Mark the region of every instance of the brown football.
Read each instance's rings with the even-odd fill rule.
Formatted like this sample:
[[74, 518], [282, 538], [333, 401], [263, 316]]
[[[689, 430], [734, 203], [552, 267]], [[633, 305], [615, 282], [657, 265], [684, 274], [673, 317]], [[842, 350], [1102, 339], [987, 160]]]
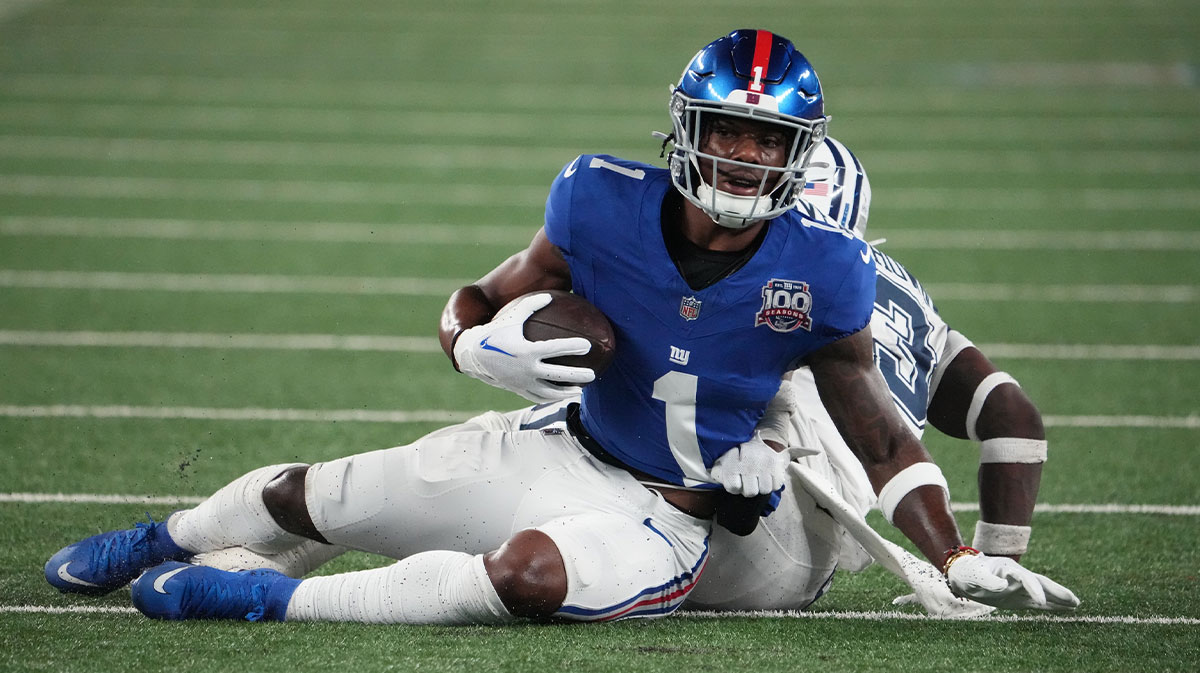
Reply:
[[550, 293], [553, 298], [549, 304], [531, 315], [524, 325], [523, 335], [532, 342], [568, 337], [584, 337], [592, 343], [591, 351], [583, 355], [562, 356], [548, 359], [549, 363], [590, 368], [599, 376], [611, 363], [614, 355], [615, 337], [612, 327], [606, 316], [586, 299], [567, 291], [552, 290], [535, 292], [530, 294]]

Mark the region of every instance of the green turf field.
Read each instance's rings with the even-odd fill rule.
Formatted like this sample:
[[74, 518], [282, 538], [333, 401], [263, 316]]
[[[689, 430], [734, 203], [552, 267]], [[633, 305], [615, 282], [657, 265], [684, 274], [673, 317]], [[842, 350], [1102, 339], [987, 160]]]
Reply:
[[[935, 671], [1193, 671], [1200, 668], [1200, 93], [1200, 5], [1182, 0], [1015, 0], [1011, 2], [705, 0], [663, 4], [617, 0], [350, 0], [170, 0], [0, 0], [0, 671], [700, 670]], [[652, 130], [667, 130], [666, 91], [697, 47], [737, 27], [763, 27], [793, 38], [822, 74], [832, 134], [853, 148], [870, 172], [874, 193], [870, 236], [922, 278], [945, 316], [1020, 380], [1045, 413], [1051, 445], [1027, 564], [1073, 588], [1084, 604], [1070, 617], [1017, 613], [980, 622], [947, 623], [889, 605], [902, 584], [879, 569], [842, 575], [808, 615], [689, 617], [582, 627], [445, 628], [311, 624], [162, 624], [130, 612], [125, 590], [96, 601], [61, 596], [41, 579], [42, 563], [65, 543], [191, 502], [251, 467], [282, 461], [313, 461], [402, 443], [477, 410], [516, 408], [522, 400], [454, 373], [433, 339], [447, 293], [487, 271], [534, 235], [550, 179], [579, 152], [603, 152], [658, 163]], [[930, 431], [926, 442], [944, 467], [967, 539], [974, 524], [976, 449]], [[381, 559], [348, 554], [328, 571], [377, 566]]]

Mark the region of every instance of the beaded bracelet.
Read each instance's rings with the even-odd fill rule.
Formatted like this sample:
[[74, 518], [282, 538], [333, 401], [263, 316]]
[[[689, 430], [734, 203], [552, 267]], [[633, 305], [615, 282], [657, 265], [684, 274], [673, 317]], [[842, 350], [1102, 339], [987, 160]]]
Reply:
[[982, 554], [979, 550], [965, 545], [954, 545], [945, 552], [946, 560], [943, 565], [942, 570], [943, 575], [947, 575], [952, 564], [960, 558], [964, 556], [973, 556]]

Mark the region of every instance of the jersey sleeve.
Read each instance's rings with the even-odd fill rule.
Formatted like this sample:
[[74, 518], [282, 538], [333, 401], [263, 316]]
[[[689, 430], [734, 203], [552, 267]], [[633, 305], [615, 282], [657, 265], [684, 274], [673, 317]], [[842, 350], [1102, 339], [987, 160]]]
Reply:
[[562, 250], [565, 255], [572, 256], [575, 252], [572, 247], [571, 227], [572, 203], [574, 188], [577, 181], [575, 177], [582, 155], [565, 166], [552, 183], [546, 202], [544, 224], [544, 229], [549, 241]]
[[874, 306], [876, 290], [876, 270], [875, 261], [868, 244], [856, 239], [857, 245], [861, 247], [862, 255], [856, 250], [848, 264], [849, 268], [823, 322], [824, 337], [831, 342], [858, 332], [870, 323]]

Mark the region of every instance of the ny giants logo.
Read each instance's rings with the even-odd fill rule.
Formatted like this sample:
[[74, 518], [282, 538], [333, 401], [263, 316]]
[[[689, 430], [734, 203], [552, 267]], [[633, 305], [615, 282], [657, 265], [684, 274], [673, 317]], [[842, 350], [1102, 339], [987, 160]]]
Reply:
[[755, 327], [765, 324], [775, 332], [786, 333], [800, 328], [811, 332], [812, 321], [810, 315], [812, 304], [812, 296], [807, 283], [802, 281], [772, 279], [762, 289], [763, 304], [755, 317]]

